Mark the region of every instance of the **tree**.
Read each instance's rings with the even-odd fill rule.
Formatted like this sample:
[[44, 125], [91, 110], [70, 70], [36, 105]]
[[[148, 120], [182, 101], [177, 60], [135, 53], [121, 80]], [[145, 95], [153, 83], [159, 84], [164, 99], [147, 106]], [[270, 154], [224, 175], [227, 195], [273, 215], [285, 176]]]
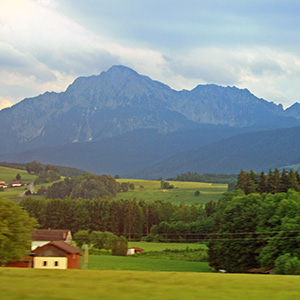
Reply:
[[40, 162], [34, 161], [33, 162], [27, 163], [25, 166], [26, 169], [29, 174], [32, 173], [38, 174], [39, 173], [43, 170], [43, 166]]
[[36, 225], [36, 220], [30, 217], [26, 211], [13, 202], [5, 199], [0, 199], [0, 265], [10, 262], [20, 260], [24, 256], [29, 254], [31, 245], [31, 238], [34, 228]]
[[134, 183], [130, 183], [129, 186], [130, 189], [133, 190], [135, 189], [135, 187]]
[[195, 191], [194, 195], [197, 196], [201, 195], [200, 194], [200, 191], [196, 190], [198, 191]]
[[84, 244], [89, 244], [90, 242], [90, 236], [88, 230], [82, 230], [78, 231], [78, 232], [74, 234], [73, 238], [77, 245], [77, 246], [81, 248]]
[[[252, 194], [246, 195], [240, 191], [236, 191], [228, 194], [218, 202], [216, 209], [214, 224], [214, 234], [209, 244], [209, 259], [210, 265], [216, 269], [224, 269], [230, 272], [241, 272], [251, 268], [255, 268], [259, 267], [258, 252], [261, 246], [261, 241], [254, 239], [258, 236], [255, 233], [259, 220], [259, 213], [261, 209], [262, 200], [262, 196], [258, 194]], [[248, 234], [244, 235], [246, 231]]]
[[16, 180], [19, 180], [17, 181], [21, 180], [21, 176], [19, 172], [16, 176]]

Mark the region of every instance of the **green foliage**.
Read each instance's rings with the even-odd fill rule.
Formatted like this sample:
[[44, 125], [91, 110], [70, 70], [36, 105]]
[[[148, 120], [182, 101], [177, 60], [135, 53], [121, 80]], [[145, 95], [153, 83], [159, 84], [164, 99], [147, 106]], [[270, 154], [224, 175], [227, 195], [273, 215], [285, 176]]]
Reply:
[[182, 181], [198, 182], [217, 183], [221, 183], [228, 184], [233, 182], [234, 186], [235, 185], [237, 177], [237, 175], [233, 174], [227, 175], [229, 174], [203, 174], [201, 175], [196, 172], [188, 172], [177, 176], [177, 177], [173, 179], [169, 179], [169, 180]]
[[286, 254], [280, 256], [276, 259], [275, 264], [275, 272], [276, 274], [295, 275], [300, 275], [300, 259], [299, 261], [298, 257], [292, 257], [290, 253], [286, 253]]
[[[278, 272], [282, 273], [285, 254], [291, 253], [293, 257], [300, 258], [300, 243], [299, 239], [300, 223], [300, 194], [290, 189], [287, 193], [267, 194], [252, 194], [246, 195], [239, 191], [226, 194], [224, 198], [218, 202], [214, 216], [214, 233], [209, 244], [210, 264], [217, 269], [225, 269], [229, 272], [242, 272], [249, 268], [254, 268], [262, 266], [273, 266], [277, 264]], [[292, 270], [297, 265], [296, 258], [290, 264], [289, 268]]]
[[16, 181], [17, 179], [18, 181], [21, 180], [21, 176], [20, 173], [17, 173], [16, 177]]
[[26, 169], [29, 174], [33, 173], [37, 175], [38, 174], [43, 170], [43, 166], [40, 162], [34, 161], [33, 162], [27, 163], [25, 166]]
[[113, 242], [112, 253], [112, 255], [121, 256], [126, 256], [127, 254], [128, 246], [128, 242], [126, 238], [125, 237], [121, 237], [119, 238], [115, 238]]
[[36, 221], [32, 218], [29, 217], [27, 212], [23, 211], [19, 206], [12, 202], [8, 200], [0, 198], [0, 265], [9, 262], [13, 261], [17, 261], [22, 258], [22, 256], [28, 255], [30, 251], [31, 241], [31, 236], [33, 232]]
[[276, 167], [273, 172], [271, 168], [266, 176], [264, 172], [261, 172], [259, 175], [254, 173], [253, 170], [246, 172], [242, 170], [238, 175], [237, 183], [235, 188], [243, 190], [246, 195], [252, 193], [271, 193], [273, 194], [282, 192], [286, 192], [290, 189], [294, 189], [296, 191], [300, 191], [300, 176], [297, 170], [295, 173], [291, 168], [288, 174], [284, 168], [281, 173]]
[[173, 189], [174, 187], [174, 185], [172, 185], [168, 182], [162, 179], [160, 182], [161, 184], [161, 189]]
[[286, 263], [291, 257], [290, 253], [286, 253], [286, 254], [280, 256], [276, 259], [275, 264], [275, 273], [278, 274], [285, 274], [285, 265]]
[[284, 271], [286, 275], [300, 275], [300, 260], [296, 257], [294, 257], [287, 260], [284, 267]]
[[93, 199], [98, 198], [105, 196], [111, 197], [116, 195], [116, 194], [119, 189], [119, 185], [114, 178], [108, 175], [94, 175], [90, 173], [85, 173], [83, 175], [71, 178], [67, 178], [63, 181], [55, 183], [50, 187], [48, 189], [47, 194], [47, 198], [63, 198], [69, 196], [74, 199], [75, 198]]
[[[67, 197], [63, 199], [41, 199], [39, 200], [31, 198], [22, 199], [20, 205], [29, 212], [29, 214], [37, 219], [42, 228], [51, 228], [55, 229], [64, 228], [68, 228], [74, 233], [80, 230], [99, 231], [108, 231], [118, 235], [122, 235], [129, 239], [139, 239], [143, 236], [148, 235], [153, 225], [157, 225], [164, 221], [169, 224], [173, 223], [177, 226], [169, 225], [177, 232], [170, 232], [174, 234], [180, 233], [187, 234], [189, 229], [197, 238], [197, 240], [202, 238], [196, 235], [200, 232], [208, 232], [212, 226], [212, 219], [206, 217], [206, 212], [201, 206], [176, 205], [169, 202], [160, 201], [126, 200], [115, 200], [107, 198], [95, 199], [73, 199]], [[183, 223], [190, 223], [189, 228], [182, 232], [179, 225]]]
[[85, 244], [90, 244], [90, 235], [88, 230], [81, 230], [79, 231], [73, 235], [73, 239], [76, 243], [79, 248], [80, 248]]

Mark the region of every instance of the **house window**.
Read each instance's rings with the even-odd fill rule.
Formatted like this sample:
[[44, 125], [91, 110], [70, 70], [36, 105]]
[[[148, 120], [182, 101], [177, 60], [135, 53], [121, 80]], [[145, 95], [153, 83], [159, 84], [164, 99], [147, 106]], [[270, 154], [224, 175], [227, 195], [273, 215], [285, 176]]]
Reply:
[[57, 262], [56, 260], [54, 263], [54, 267], [55, 265], [57, 267], [59, 264], [58, 260]]
[[43, 266], [47, 266], [47, 261], [43, 261]]

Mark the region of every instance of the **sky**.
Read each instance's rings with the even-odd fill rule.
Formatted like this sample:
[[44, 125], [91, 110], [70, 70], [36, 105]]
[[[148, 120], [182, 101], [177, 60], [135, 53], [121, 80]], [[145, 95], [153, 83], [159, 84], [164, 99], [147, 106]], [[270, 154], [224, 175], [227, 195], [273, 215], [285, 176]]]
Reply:
[[249, 89], [256, 96], [288, 107], [300, 99], [300, 0], [254, 0], [250, 1], [234, 0], [103, 0], [0, 0], [0, 109], [10, 106], [26, 98], [34, 97], [47, 91], [62, 92], [79, 76], [97, 75], [115, 65], [124, 65], [134, 69], [139, 73], [164, 83], [177, 90], [191, 90], [199, 84], [215, 84]]

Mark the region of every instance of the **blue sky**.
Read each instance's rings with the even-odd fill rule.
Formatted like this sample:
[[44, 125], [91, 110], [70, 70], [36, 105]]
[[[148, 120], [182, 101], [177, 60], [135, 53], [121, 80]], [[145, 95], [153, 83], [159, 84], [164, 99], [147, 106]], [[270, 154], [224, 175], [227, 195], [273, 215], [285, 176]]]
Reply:
[[293, 0], [279, 1], [262, 0], [258, 1], [228, 0], [195, 1], [189, 0], [109, 0], [0, 0], [0, 109], [18, 102], [24, 98], [36, 96], [47, 91], [63, 92], [76, 77], [98, 74], [116, 64], [122, 64], [134, 69], [139, 73], [160, 81], [178, 90], [194, 88], [198, 84], [212, 83], [247, 88], [258, 97], [288, 106], [300, 100], [300, 1]]

